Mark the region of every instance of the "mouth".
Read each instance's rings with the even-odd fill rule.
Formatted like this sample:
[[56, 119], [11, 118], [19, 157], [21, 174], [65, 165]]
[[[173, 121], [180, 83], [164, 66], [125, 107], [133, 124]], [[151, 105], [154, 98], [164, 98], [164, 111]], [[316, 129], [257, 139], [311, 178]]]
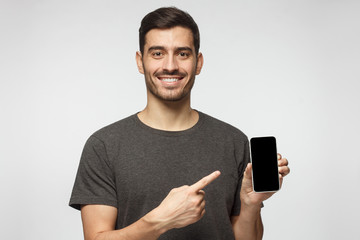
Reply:
[[172, 76], [170, 77], [157, 77], [159, 80], [165, 83], [175, 83], [183, 79], [184, 78], [179, 76], [177, 77]]

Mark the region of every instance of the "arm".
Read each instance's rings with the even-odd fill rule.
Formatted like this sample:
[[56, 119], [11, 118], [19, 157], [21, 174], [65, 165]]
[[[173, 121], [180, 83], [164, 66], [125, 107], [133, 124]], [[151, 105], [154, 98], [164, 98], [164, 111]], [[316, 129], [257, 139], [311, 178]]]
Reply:
[[[233, 229], [236, 240], [261, 240], [263, 235], [263, 226], [260, 213], [261, 211], [262, 202], [269, 198], [274, 194], [273, 192], [265, 193], [257, 193], [253, 191], [251, 171], [252, 166], [250, 162], [245, 170], [240, 193], [241, 205], [240, 216], [232, 216], [231, 219]], [[279, 171], [280, 185], [282, 185], [283, 178], [290, 172], [287, 159], [283, 158], [278, 153], [278, 161]]]
[[260, 209], [252, 209], [254, 210], [248, 209], [249, 210], [242, 209], [239, 216], [232, 216], [231, 219], [233, 229], [235, 237], [236, 240], [247, 239], [252, 239], [261, 240], [263, 235], [263, 226], [260, 211]]
[[241, 207], [239, 216], [232, 216], [231, 221], [234, 233], [235, 239], [238, 240], [261, 240], [263, 235], [263, 226], [261, 218], [261, 209], [263, 198], [267, 195], [274, 194], [270, 193], [261, 194], [253, 192], [252, 186], [251, 173], [251, 164], [248, 164], [245, 170], [242, 183], [241, 192], [240, 190]]
[[161, 235], [163, 230], [159, 225], [154, 222], [149, 221], [146, 216], [145, 216], [134, 223], [125, 228], [118, 230], [114, 230], [117, 216], [117, 209], [114, 207], [102, 205], [86, 205], [82, 207], [81, 211], [84, 233], [85, 240], [99, 240], [108, 239], [106, 240], [119, 239], [129, 240], [136, 239], [149, 239], [147, 240], [157, 239]]
[[167, 231], [174, 228], [181, 228], [196, 222], [201, 219], [205, 212], [205, 204], [203, 188], [209, 184], [219, 176], [220, 172], [216, 171], [190, 186], [184, 186], [172, 189], [168, 195], [161, 203], [158, 207], [154, 209], [134, 223], [122, 229], [115, 230], [115, 225], [117, 217], [117, 210], [115, 207], [100, 205], [86, 205], [82, 207], [81, 211], [85, 240], [141, 240], [154, 240]]

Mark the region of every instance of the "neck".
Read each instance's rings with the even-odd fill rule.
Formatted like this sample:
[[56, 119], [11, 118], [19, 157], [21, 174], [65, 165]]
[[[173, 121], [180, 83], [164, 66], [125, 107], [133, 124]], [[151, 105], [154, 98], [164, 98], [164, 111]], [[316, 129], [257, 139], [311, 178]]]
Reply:
[[152, 99], [148, 97], [147, 105], [143, 111], [138, 114], [139, 119], [145, 124], [153, 128], [168, 131], [180, 131], [188, 129], [194, 126], [198, 122], [199, 117], [197, 112], [191, 108], [190, 103], [190, 96], [178, 101], [165, 101], [158, 99]]

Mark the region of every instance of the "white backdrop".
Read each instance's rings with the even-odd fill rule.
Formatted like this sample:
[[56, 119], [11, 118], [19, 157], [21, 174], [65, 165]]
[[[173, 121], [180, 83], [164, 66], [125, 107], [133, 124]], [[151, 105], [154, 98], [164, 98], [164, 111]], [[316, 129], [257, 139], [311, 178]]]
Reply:
[[301, 0], [215, 1], [135, 1], [43, 0], [0, 0], [0, 7], [0, 187], [0, 239], [82, 239], [82, 229], [79, 211], [67, 207], [83, 145], [91, 133], [102, 127], [143, 109], [145, 105], [145, 87], [143, 77], [136, 71], [135, 52], [138, 48], [138, 28], [143, 15], [159, 7], [174, 5], [189, 12], [198, 23], [201, 34], [201, 49], [205, 58], [205, 65], [195, 84], [193, 92], [193, 107], [228, 122], [244, 131], [248, 136], [273, 135], [277, 137], [279, 151], [289, 159], [292, 172], [286, 179], [282, 190], [266, 202], [262, 212], [265, 228], [264, 240], [293, 239], [357, 239], [360, 234], [359, 220], [360, 174], [359, 140], [360, 132], [360, 72], [360, 2], [341, 0]]

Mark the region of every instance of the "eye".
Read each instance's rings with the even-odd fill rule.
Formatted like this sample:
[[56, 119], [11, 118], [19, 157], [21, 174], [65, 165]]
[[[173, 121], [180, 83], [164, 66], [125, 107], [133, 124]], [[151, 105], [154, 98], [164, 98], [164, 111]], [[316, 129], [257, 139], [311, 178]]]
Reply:
[[183, 58], [185, 58], [189, 57], [189, 54], [186, 52], [180, 52], [178, 55]]
[[158, 51], [154, 52], [153, 51], [152, 56], [155, 58], [159, 58], [163, 56], [162, 52]]

